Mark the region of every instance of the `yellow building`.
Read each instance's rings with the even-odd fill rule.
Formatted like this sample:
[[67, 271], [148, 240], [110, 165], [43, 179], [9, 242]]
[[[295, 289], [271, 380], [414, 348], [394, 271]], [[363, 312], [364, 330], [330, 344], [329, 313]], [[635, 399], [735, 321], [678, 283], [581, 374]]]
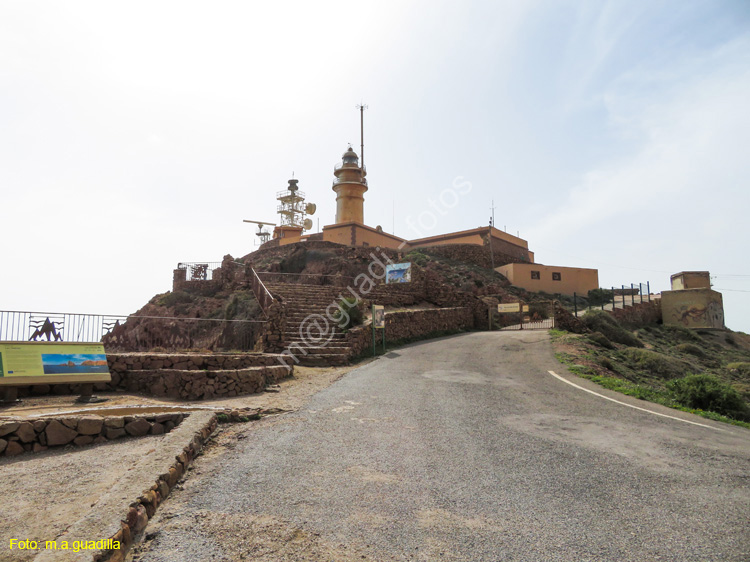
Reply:
[[422, 248], [460, 244], [465, 244], [481, 246], [491, 246], [498, 259], [497, 263], [506, 263], [510, 261], [534, 262], [534, 253], [529, 250], [527, 241], [490, 226], [471, 229], [408, 241], [408, 249]]
[[671, 276], [672, 291], [661, 292], [661, 304], [663, 323], [666, 325], [681, 326], [694, 329], [724, 329], [724, 314], [722, 294], [711, 289], [710, 276], [709, 271], [684, 271]]
[[711, 289], [710, 274], [708, 271], [684, 271], [671, 276], [671, 287], [673, 291], [678, 290], [704, 288]]
[[342, 162], [334, 167], [335, 178], [332, 188], [336, 193], [336, 219], [335, 224], [323, 226], [323, 240], [336, 243], [354, 246], [377, 246], [394, 249], [404, 249], [407, 240], [384, 232], [380, 226], [374, 228], [364, 224], [364, 193], [368, 190], [365, 167], [360, 167], [357, 155], [350, 146], [342, 156]]
[[514, 286], [522, 288], [532, 292], [543, 292], [554, 294], [572, 295], [576, 293], [580, 295], [587, 295], [589, 291], [599, 287], [598, 270], [594, 269], [554, 266], [530, 263], [511, 263], [495, 268], [495, 270], [505, 276]]
[[304, 221], [305, 202], [303, 193], [297, 189], [297, 180], [290, 180], [288, 189], [277, 194], [281, 223], [274, 231], [274, 239], [267, 244], [284, 245], [312, 240], [320, 240], [349, 246], [378, 247], [408, 251], [419, 248], [442, 248], [455, 246], [441, 251], [486, 267], [496, 264], [508, 264], [495, 268], [515, 285], [534, 292], [542, 291], [554, 294], [587, 294], [589, 290], [598, 288], [598, 271], [594, 269], [574, 268], [534, 264], [534, 253], [529, 250], [527, 241], [490, 226], [482, 227], [412, 240], [407, 240], [385, 232], [380, 226], [372, 227], [364, 224], [364, 194], [368, 189], [366, 169], [360, 163], [358, 155], [350, 146], [342, 156], [342, 161], [334, 167], [333, 190], [336, 194], [336, 223], [323, 226], [321, 234], [303, 235], [303, 222], [306, 230], [310, 221]]

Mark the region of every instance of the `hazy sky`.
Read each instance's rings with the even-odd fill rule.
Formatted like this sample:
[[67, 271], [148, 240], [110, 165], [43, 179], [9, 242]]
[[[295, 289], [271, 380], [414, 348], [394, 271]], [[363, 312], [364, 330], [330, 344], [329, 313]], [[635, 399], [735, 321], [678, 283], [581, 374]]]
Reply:
[[[321, 227], [334, 221], [333, 169], [350, 141], [359, 152], [359, 102], [365, 102], [365, 152], [370, 189], [366, 195], [365, 220], [408, 239], [486, 225], [494, 198], [496, 225], [528, 240], [540, 263], [598, 268], [603, 287], [649, 281], [655, 290], [669, 289], [669, 274], [684, 270], [710, 270], [724, 296], [727, 326], [750, 333], [750, 269], [747, 258], [750, 162], [750, 4], [746, 0], [427, 2], [31, 2], [0, 0], [0, 226], [2, 234], [0, 309], [125, 314], [134, 312], [155, 294], [171, 289], [172, 270], [179, 261], [220, 261], [225, 253], [240, 256], [254, 250], [254, 228], [242, 219], [275, 220], [276, 196], [294, 172], [310, 201], [317, 203]], [[427, 230], [409, 227], [459, 176], [473, 188]]]

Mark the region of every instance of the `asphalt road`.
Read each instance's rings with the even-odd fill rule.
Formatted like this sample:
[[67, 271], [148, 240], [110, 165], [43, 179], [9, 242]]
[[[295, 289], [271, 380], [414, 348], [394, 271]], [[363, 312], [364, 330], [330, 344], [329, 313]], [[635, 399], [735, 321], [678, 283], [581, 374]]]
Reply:
[[[470, 333], [406, 347], [355, 370], [317, 395], [300, 411], [242, 427], [239, 440], [198, 460], [182, 491], [166, 502], [149, 528], [149, 539], [134, 559], [145, 562], [176, 560], [283, 560], [648, 561], [750, 561], [750, 432], [612, 393], [568, 373], [554, 358], [546, 332]], [[588, 393], [548, 374], [551, 370], [581, 386], [632, 405], [708, 426], [704, 427], [634, 409]]]

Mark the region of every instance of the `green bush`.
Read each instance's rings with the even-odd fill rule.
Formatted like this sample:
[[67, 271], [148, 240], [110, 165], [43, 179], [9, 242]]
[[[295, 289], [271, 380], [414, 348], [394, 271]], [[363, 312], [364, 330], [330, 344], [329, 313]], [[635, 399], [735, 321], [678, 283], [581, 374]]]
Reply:
[[550, 304], [542, 302], [533, 302], [529, 304], [529, 315], [533, 321], [545, 320], [549, 318]]
[[649, 350], [633, 348], [629, 348], [624, 350], [623, 354], [633, 367], [648, 371], [653, 375], [669, 379], [684, 376], [694, 368], [691, 365], [685, 362], [663, 354]]
[[750, 377], [750, 362], [735, 362], [727, 364], [726, 368], [730, 370], [737, 371], [741, 375], [745, 377]]
[[608, 357], [604, 356], [599, 359], [599, 364], [606, 369], [613, 371], [615, 370], [614, 364], [612, 362]]
[[644, 347], [644, 344], [630, 332], [622, 327], [615, 318], [605, 311], [597, 310], [593, 310], [588, 312], [582, 317], [582, 321], [594, 332], [599, 332], [605, 336], [611, 341], [631, 347]]
[[614, 349], [615, 346], [613, 344], [609, 339], [600, 332], [594, 332], [587, 335], [588, 340], [595, 344], [608, 349]]
[[693, 330], [687, 328], [676, 326], [665, 326], [664, 328], [667, 333], [673, 336], [677, 339], [687, 342], [692, 343], [703, 343], [703, 339]]
[[305, 269], [307, 262], [307, 250], [303, 247], [296, 248], [280, 262], [280, 271], [284, 273], [300, 273]]
[[249, 320], [254, 319], [260, 315], [260, 306], [251, 291], [239, 291], [232, 294], [224, 309], [224, 319], [229, 320]]
[[413, 250], [407, 254], [405, 259], [419, 266], [424, 266], [432, 260], [429, 256], [418, 250]]
[[342, 331], [347, 332], [351, 327], [362, 324], [362, 311], [357, 300], [353, 297], [343, 297], [337, 302], [338, 307], [333, 316], [334, 321]]
[[169, 292], [165, 294], [165, 295], [158, 299], [158, 304], [162, 306], [170, 307], [170, 308], [178, 304], [184, 304], [193, 303], [194, 297], [188, 293], [183, 291], [177, 291], [175, 292]]
[[706, 354], [703, 350], [694, 344], [688, 343], [683, 343], [685, 344], [680, 344], [674, 347], [677, 352], [689, 354], [701, 358], [705, 358]]
[[612, 303], [613, 297], [613, 292], [614, 291], [600, 288], [589, 290], [588, 295], [589, 305], [594, 306], [600, 306], [604, 304]]
[[722, 382], [717, 378], [711, 375], [700, 374], [692, 375], [669, 382], [668, 387], [672, 392], [676, 401], [685, 406], [691, 408], [712, 411], [743, 421], [750, 421], [750, 409], [736, 390], [729, 385]]

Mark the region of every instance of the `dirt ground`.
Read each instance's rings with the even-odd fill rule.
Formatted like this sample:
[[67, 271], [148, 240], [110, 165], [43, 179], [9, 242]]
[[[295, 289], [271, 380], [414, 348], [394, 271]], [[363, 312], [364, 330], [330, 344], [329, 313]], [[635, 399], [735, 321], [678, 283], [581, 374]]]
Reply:
[[[0, 533], [0, 560], [31, 561], [38, 552], [30, 551], [7, 551], [9, 539], [53, 540], [94, 508], [102, 495], [112, 488], [137, 461], [159, 446], [160, 436], [147, 436], [135, 439], [125, 439], [90, 447], [78, 448], [73, 446], [32, 454], [0, 458], [0, 496], [7, 499], [0, 503], [0, 519], [3, 523]], [[25, 397], [22, 403], [1, 409], [0, 416], [34, 416], [58, 415], [91, 409], [103, 415], [130, 413], [144, 408], [179, 408], [183, 410], [238, 408], [256, 408], [292, 411], [302, 406], [310, 396], [333, 383], [353, 367], [313, 368], [297, 367], [293, 378], [283, 381], [270, 392], [255, 395], [189, 403], [151, 398], [138, 395], [114, 393], [96, 393], [110, 400], [101, 404], [87, 405], [75, 404], [72, 396]], [[232, 425], [222, 425], [219, 431], [222, 443], [231, 441], [234, 430]], [[122, 517], [127, 512], [127, 502], [122, 505]], [[204, 453], [211, 454], [212, 444]], [[153, 482], [143, 482], [144, 488]]]
[[108, 399], [104, 403], [87, 405], [74, 403], [75, 397], [70, 395], [58, 396], [34, 396], [24, 397], [20, 403], [9, 406], [0, 407], [0, 416], [44, 416], [68, 414], [91, 410], [95, 413], [102, 412], [103, 415], [116, 415], [103, 410], [129, 408], [146, 408], [161, 406], [183, 410], [205, 409], [250, 408], [293, 410], [299, 408], [309, 396], [326, 387], [349, 371], [353, 367], [333, 367], [315, 368], [296, 366], [293, 377], [285, 380], [275, 387], [269, 389], [277, 391], [245, 396], [188, 402], [171, 399], [154, 398], [135, 394], [96, 392], [96, 396]]

